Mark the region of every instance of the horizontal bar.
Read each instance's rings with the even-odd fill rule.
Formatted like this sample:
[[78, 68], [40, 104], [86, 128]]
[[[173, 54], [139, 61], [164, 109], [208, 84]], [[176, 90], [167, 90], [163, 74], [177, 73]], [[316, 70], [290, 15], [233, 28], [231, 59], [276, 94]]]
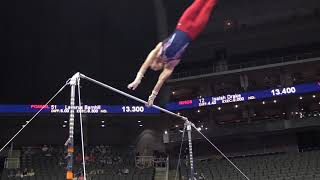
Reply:
[[[131, 95], [122, 91], [112, 87], [108, 85], [96, 80], [86, 76], [82, 74], [80, 74], [80, 77], [94, 83], [99, 85], [110, 90], [120, 94], [134, 100], [144, 104], [145, 104], [146, 106], [147, 102], [141, 99]], [[152, 105], [152, 107], [157, 109], [163, 112], [176, 117], [181, 119], [185, 121], [187, 121], [189, 120], [185, 117], [177, 114], [165, 109], [160, 107], [156, 105]]]

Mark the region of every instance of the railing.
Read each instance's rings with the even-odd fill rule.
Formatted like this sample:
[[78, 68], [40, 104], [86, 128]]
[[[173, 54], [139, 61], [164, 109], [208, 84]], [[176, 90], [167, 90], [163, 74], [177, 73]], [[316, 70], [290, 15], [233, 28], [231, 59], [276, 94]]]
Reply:
[[208, 74], [233, 70], [242, 69], [253, 67], [268, 65], [273, 64], [291, 62], [299, 61], [310, 58], [319, 57], [320, 57], [320, 52], [314, 52], [312, 53], [305, 53], [297, 55], [287, 56], [278, 57], [274, 58], [269, 58], [256, 60], [244, 63], [236, 64], [231, 64], [226, 66], [225, 69], [219, 70], [220, 71], [215, 70], [214, 65], [211, 66], [213, 67], [207, 68], [202, 68], [194, 70], [183, 72], [174, 73], [171, 79], [178, 79], [193, 76]]
[[168, 158], [156, 158], [152, 156], [136, 156], [135, 159], [135, 163], [136, 167], [141, 168], [155, 167], [168, 168]]
[[20, 168], [20, 158], [9, 158], [9, 157], [5, 159], [4, 167], [7, 169], [16, 169]]
[[166, 162], [166, 180], [170, 179], [169, 178], [169, 157], [167, 157]]

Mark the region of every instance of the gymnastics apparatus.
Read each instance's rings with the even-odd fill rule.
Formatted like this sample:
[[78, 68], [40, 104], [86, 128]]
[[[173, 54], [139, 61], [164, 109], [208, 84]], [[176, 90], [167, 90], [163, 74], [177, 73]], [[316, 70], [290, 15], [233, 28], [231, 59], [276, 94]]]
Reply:
[[[80, 109], [79, 114], [81, 133], [81, 142], [83, 166], [83, 172], [84, 180], [86, 180], [86, 170], [85, 155], [84, 140], [83, 125], [82, 114], [81, 110], [82, 108], [80, 104], [81, 100], [80, 83], [80, 79], [84, 79], [117, 93], [139, 102], [147, 106], [148, 102], [131, 95], [108, 85], [91, 78], [82, 74], [78, 72], [61, 87], [47, 102], [35, 115], [31, 117], [29, 121], [0, 149], [0, 153], [25, 129], [39, 114], [43, 110], [66, 86], [70, 85], [71, 87], [70, 107], [69, 122], [69, 135], [68, 139], [65, 144], [67, 148], [67, 166], [66, 179], [69, 180], [73, 179], [73, 168], [74, 146], [74, 135], [75, 115], [75, 111], [77, 107], [75, 103], [76, 101], [76, 89], [78, 92], [78, 100]], [[189, 179], [194, 180], [194, 166], [192, 144], [192, 129], [196, 130], [203, 138], [207, 141], [242, 175], [245, 179], [250, 180], [248, 176], [241, 171], [231, 160], [198, 129], [193, 123], [189, 121], [187, 117], [182, 116], [155, 105], [151, 106], [167, 114], [178, 118], [184, 121], [184, 127], [180, 149], [178, 165], [177, 164], [178, 168], [180, 164], [181, 151], [183, 142], [184, 141], [185, 131], [187, 131], [188, 139], [189, 153], [190, 171], [190, 175]], [[177, 174], [175, 179], [177, 180]]]

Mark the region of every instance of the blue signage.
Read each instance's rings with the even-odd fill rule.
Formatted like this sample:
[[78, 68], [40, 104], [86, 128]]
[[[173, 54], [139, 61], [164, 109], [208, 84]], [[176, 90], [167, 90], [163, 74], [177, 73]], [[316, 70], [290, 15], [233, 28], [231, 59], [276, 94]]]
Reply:
[[[177, 102], [169, 103], [164, 107], [171, 111], [186, 109], [223, 104], [256, 100], [288, 95], [301, 94], [315, 92], [320, 92], [320, 81], [315, 83], [302, 84], [290, 87], [282, 88], [276, 88], [264, 90], [255, 91], [247, 92], [236, 94], [231, 94], [213, 97], [208, 97], [190, 100], [185, 100]], [[81, 112], [87, 114], [109, 114], [107, 113], [116, 114], [157, 114], [161, 112], [157, 109], [153, 108], [149, 108], [143, 105], [142, 106], [120, 105], [84, 105], [80, 107], [75, 105], [75, 112], [77, 113]], [[39, 109], [43, 108], [42, 113], [61, 114], [65, 114], [69, 113], [71, 109], [69, 105], [0, 105], [0, 113], [36, 113]]]
[[318, 83], [314, 83], [302, 84], [290, 87], [282, 88], [277, 88], [264, 90], [247, 92], [236, 94], [230, 94], [221, 96], [213, 97], [208, 97], [190, 100], [186, 100], [177, 102], [169, 103], [166, 105], [166, 109], [173, 111], [176, 110], [195, 108], [199, 107], [216, 105], [229, 103], [249, 101], [250, 100], [255, 100], [275, 97], [280, 96], [299, 94], [309, 93], [314, 92], [320, 92], [320, 82], [316, 82]]
[[[79, 107], [80, 106], [75, 106], [75, 111], [76, 113], [80, 113], [80, 109], [82, 113], [89, 114], [105, 114], [109, 113], [118, 114], [127, 114], [131, 113], [140, 114], [151, 114], [160, 113], [160, 111], [154, 108], [148, 108], [144, 106], [134, 106], [112, 105], [114, 106], [108, 105], [95, 105], [91, 106], [90, 105], [86, 105]], [[43, 108], [42, 113], [46, 113], [61, 114], [69, 113], [71, 108], [69, 105], [0, 105], [0, 113], [35, 113], [41, 109], [42, 108]]]

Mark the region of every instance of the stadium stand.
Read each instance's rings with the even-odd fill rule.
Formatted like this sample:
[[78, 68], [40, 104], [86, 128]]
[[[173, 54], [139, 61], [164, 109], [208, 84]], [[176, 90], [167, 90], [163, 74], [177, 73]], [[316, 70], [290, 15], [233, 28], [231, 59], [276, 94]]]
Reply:
[[[281, 153], [261, 155], [253, 156], [233, 157], [232, 160], [248, 175], [250, 179], [259, 180], [315, 180], [320, 179], [320, 151], [308, 151], [310, 152], [285, 153]], [[198, 179], [205, 178], [203, 179], [222, 180], [237, 180], [244, 179], [229, 163], [220, 156], [216, 156], [215, 158], [211, 158], [204, 160], [199, 160], [195, 162], [196, 171], [199, 177]], [[181, 176], [183, 180], [188, 176], [187, 163], [183, 163], [183, 165], [181, 168]]]
[[[140, 167], [135, 166], [135, 162], [134, 155], [120, 148], [118, 149], [108, 150], [107, 146], [97, 146], [95, 147], [91, 147], [87, 149], [89, 155], [85, 156], [87, 168], [87, 179], [106, 180], [149, 180], [153, 179], [154, 173], [154, 167]], [[20, 169], [5, 169], [1, 177], [1, 180], [15, 179], [38, 180], [61, 180], [65, 179], [65, 168], [66, 164], [64, 159], [65, 155], [63, 147], [55, 148], [44, 146], [40, 148], [22, 148]], [[82, 161], [81, 154], [77, 151], [77, 156], [74, 161], [76, 170], [75, 179], [83, 179], [82, 168]]]

